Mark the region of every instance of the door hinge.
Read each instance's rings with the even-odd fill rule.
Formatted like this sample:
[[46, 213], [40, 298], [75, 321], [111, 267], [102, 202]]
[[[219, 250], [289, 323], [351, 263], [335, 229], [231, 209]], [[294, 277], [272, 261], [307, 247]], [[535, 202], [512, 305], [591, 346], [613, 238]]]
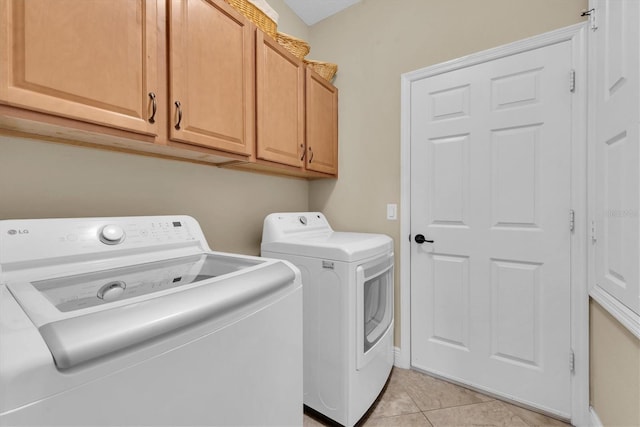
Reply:
[[596, 224], [595, 220], [592, 220], [591, 223], [591, 238], [592, 244], [595, 244], [597, 241], [596, 228]]
[[575, 228], [575, 211], [572, 209], [570, 209], [569, 214], [569, 228], [571, 232], [573, 232]]
[[575, 70], [572, 69], [569, 74], [569, 89], [571, 93], [575, 92], [576, 86], [576, 74]]
[[573, 350], [570, 350], [569, 357], [569, 364], [570, 372], [573, 373], [575, 372], [575, 355]]
[[591, 25], [591, 30], [595, 32], [598, 28], [596, 21], [596, 10], [597, 9], [593, 8], [589, 10], [584, 10], [581, 14], [582, 17], [587, 16], [589, 16], [589, 18]]

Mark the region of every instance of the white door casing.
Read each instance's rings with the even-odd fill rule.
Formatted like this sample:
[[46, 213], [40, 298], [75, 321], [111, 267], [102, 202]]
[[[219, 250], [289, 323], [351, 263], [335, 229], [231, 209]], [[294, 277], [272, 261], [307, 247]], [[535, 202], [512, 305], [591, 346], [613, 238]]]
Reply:
[[571, 161], [572, 101], [568, 83], [572, 64], [572, 43], [565, 41], [420, 79], [411, 82], [411, 235], [422, 233], [435, 243], [411, 244], [411, 353], [413, 366], [568, 418], [571, 414], [571, 375], [568, 362], [571, 349], [571, 272], [569, 214], [571, 207]]

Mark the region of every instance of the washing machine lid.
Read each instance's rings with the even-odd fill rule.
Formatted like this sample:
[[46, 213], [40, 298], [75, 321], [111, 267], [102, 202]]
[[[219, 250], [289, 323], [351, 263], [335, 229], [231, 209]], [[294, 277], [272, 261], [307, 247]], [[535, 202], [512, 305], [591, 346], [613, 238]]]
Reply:
[[351, 262], [359, 261], [393, 251], [393, 241], [389, 236], [382, 234], [346, 232], [331, 232], [311, 233], [291, 236], [282, 240], [262, 243], [261, 248], [262, 252], [304, 256], [338, 261]]
[[208, 253], [202, 255], [111, 269], [103, 272], [95, 272], [43, 280], [7, 282], [6, 286], [37, 328], [50, 351], [58, 369], [66, 369], [174, 332], [180, 329], [223, 318], [237, 312], [244, 316], [244, 309], [295, 285], [295, 271], [280, 261], [220, 253]]

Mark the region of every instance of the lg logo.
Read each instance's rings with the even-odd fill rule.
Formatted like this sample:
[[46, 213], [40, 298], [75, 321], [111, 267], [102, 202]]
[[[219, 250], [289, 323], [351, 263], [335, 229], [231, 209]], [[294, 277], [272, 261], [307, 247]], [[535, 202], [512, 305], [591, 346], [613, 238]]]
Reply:
[[21, 230], [10, 229], [7, 233], [10, 235], [16, 235], [29, 234], [29, 230], [25, 229]]

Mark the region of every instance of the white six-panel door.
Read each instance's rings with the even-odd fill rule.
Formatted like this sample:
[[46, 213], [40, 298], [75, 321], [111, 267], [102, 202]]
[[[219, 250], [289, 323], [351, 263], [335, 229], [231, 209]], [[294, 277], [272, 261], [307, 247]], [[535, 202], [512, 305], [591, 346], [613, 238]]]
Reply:
[[[640, 314], [640, 185], [640, 77], [640, 49], [638, 45], [640, 26], [640, 0], [593, 1], [589, 4], [595, 9], [595, 27], [590, 32], [591, 53], [589, 70], [592, 80], [590, 101], [593, 108], [591, 118], [593, 129], [592, 145], [593, 195], [592, 253], [595, 261], [594, 283], [597, 300], [610, 310], [622, 315], [621, 320], [639, 335], [640, 325], [637, 319]], [[621, 304], [611, 304], [613, 298]]]
[[571, 42], [563, 42], [414, 81], [411, 87], [411, 239], [420, 233], [434, 243], [411, 243], [411, 363], [415, 367], [567, 417], [571, 414], [570, 331], [570, 235], [569, 222], [571, 178], [571, 93], [569, 89]]

